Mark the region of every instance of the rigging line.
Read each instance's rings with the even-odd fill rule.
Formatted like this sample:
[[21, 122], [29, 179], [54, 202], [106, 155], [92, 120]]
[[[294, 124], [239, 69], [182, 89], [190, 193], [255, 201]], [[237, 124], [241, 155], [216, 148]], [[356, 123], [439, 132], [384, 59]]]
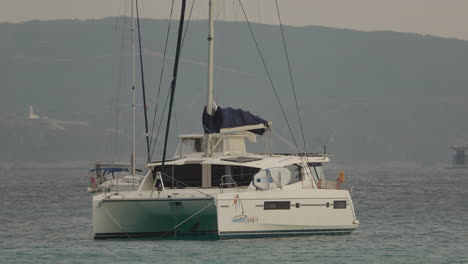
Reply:
[[[111, 83], [114, 88], [114, 97], [111, 98], [111, 111], [114, 116], [115, 114], [115, 119], [113, 120], [114, 130], [110, 131], [111, 137], [110, 141], [111, 141], [110, 149], [112, 157], [112, 161], [115, 162], [116, 160], [117, 145], [118, 141], [117, 136], [118, 136], [117, 132], [118, 128], [118, 95], [122, 77], [121, 74], [118, 74], [117, 83]], [[121, 71], [121, 66], [123, 54], [123, 50], [124, 34], [122, 34], [122, 39], [120, 47], [120, 52], [119, 61], [117, 66], [117, 70], [113, 66], [113, 72], [115, 75], [115, 72], [120, 73]], [[115, 28], [117, 29], [118, 27], [117, 25], [120, 21], [116, 17], [116, 24]]]
[[[190, 10], [188, 19], [185, 21], [187, 21], [184, 32], [181, 44], [181, 51], [179, 52], [182, 52], [183, 48], [184, 41], [189, 27], [190, 21], [192, 14], [193, 9], [195, 1], [196, 0], [193, 0], [192, 3], [191, 8]], [[174, 110], [173, 108], [174, 114], [174, 119], [176, 131], [177, 136], [179, 134], [179, 130], [177, 121], [177, 117], [175, 105], [174, 103]]]
[[167, 145], [171, 120], [172, 107], [173, 107], [176, 85], [178, 70], [180, 56], [181, 50], [181, 43], [184, 23], [186, 3], [186, 0], [182, 0], [182, 4], [179, 24], [178, 33], [176, 52], [173, 73], [173, 78], [171, 84], [171, 93], [169, 106], [168, 113], [166, 128], [166, 132], [164, 141], [163, 156], [161, 166], [161, 171], [165, 170], [164, 169], [165, 162], [167, 149]]
[[124, 5], [124, 15], [122, 19], [122, 33], [120, 47], [120, 51], [118, 71], [119, 75], [115, 100], [114, 101], [113, 110], [115, 113], [115, 119], [114, 136], [113, 161], [115, 162], [120, 159], [119, 152], [119, 135], [118, 137], [119, 123], [120, 119], [119, 118], [120, 113], [119, 102], [120, 92], [125, 83], [124, 78], [122, 73], [123, 71], [123, 62], [124, 54], [126, 39], [126, 31], [125, 29], [127, 24], [127, 20], [125, 16], [127, 15], [127, 5]]
[[[118, 77], [120, 78], [115, 77], [116, 72], [119, 72], [120, 66], [120, 60], [115, 66], [113, 63], [112, 67], [113, 79], [112, 77], [111, 87], [113, 87], [112, 91], [115, 96], [111, 97], [110, 108], [111, 116], [115, 116], [113, 115], [116, 114], [116, 102], [117, 99], [115, 95], [117, 93], [119, 81], [121, 77], [119, 73]], [[103, 134], [103, 138], [102, 142], [108, 142], [105, 145], [105, 150], [110, 152], [111, 154], [112, 161], [115, 161], [116, 157], [115, 150], [116, 142], [116, 129], [109, 130], [110, 137], [105, 133]], [[114, 31], [118, 32], [119, 25], [121, 17], [117, 17], [111, 20], [115, 23], [113, 23], [112, 28]], [[111, 119], [111, 124], [113, 128], [116, 126], [115, 123], [117, 118], [117, 114], [114, 119]], [[123, 58], [122, 51], [122, 46], [118, 46], [120, 49], [120, 54], [119, 58]], [[119, 13], [120, 15], [120, 10]]]
[[[285, 112], [280, 100], [279, 96], [277, 92], [270, 74], [267, 66], [260, 49], [257, 41], [253, 32], [253, 30], [249, 21], [241, 0], [238, 0], [239, 3], [245, 18], [253, 39], [260, 57], [270, 82], [272, 88], [279, 105], [285, 121], [292, 138], [298, 154], [301, 152], [298, 145], [293, 133]], [[300, 156], [300, 159], [303, 164], [304, 167], [307, 167], [307, 162], [305, 161], [303, 156]]]
[[304, 146], [305, 153], [307, 153], [307, 146], [304, 134], [303, 125], [301, 117], [297, 99], [295, 86], [291, 68], [290, 61], [287, 49], [283, 26], [280, 13], [278, 2], [278, 0], [275, 0], [276, 6], [279, 22], [283, 44], [283, 45], [288, 67], [290, 80], [293, 92], [296, 108], [297, 113], [299, 121], [301, 133]]
[[138, 34], [140, 57], [140, 66], [142, 91], [143, 101], [144, 116], [145, 122], [145, 134], [147, 150], [147, 162], [151, 161], [150, 160], [150, 149], [149, 140], [148, 129], [147, 108], [146, 97], [144, 73], [143, 61], [142, 48], [141, 39], [140, 20], [139, 15], [138, 0], [136, 0], [136, 10], [137, 20]]
[[184, 33], [182, 40], [181, 48], [183, 47], [185, 39], [189, 26], [191, 19], [193, 9], [195, 1], [196, 0], [193, 0], [192, 3], [188, 19], [187, 18], [187, 23], [185, 28]]
[[179, 131], [177, 118], [176, 107], [175, 102], [173, 106], [174, 118], [175, 131], [176, 133], [174, 134], [179, 135]]
[[209, 206], [214, 205], [214, 201], [209, 202], [206, 206], [202, 208], [198, 211], [187, 218], [183, 220], [183, 221], [176, 225], [171, 229], [165, 233], [160, 236], [161, 237], [162, 237], [174, 230], [178, 227], [180, 226], [189, 220], [203, 211], [209, 207]]
[[263, 56], [259, 47], [259, 45], [256, 39], [251, 26], [250, 21], [249, 21], [241, 0], [238, 0], [240, 6], [245, 18], [251, 34], [258, 52], [267, 75], [276, 98], [279, 105], [284, 118], [296, 148], [298, 152], [300, 152], [299, 148], [293, 133], [283, 107], [280, 100], [279, 96], [275, 87], [271, 76]]
[[215, 16], [214, 14], [215, 19], [219, 19], [221, 12], [221, 8], [219, 8], [220, 4], [216, 4], [215, 7], [215, 11], [214, 9]]
[[[168, 100], [169, 100], [170, 91], [169, 89], [168, 93], [163, 110], [159, 124], [156, 136], [154, 142], [152, 142], [151, 151], [151, 156], [153, 155], [156, 147], [159, 136], [163, 118], [166, 110]], [[188, 28], [192, 14], [193, 9], [195, 1], [196, 0], [193, 0], [186, 27], [184, 33], [184, 35], [182, 40], [181, 49], [181, 51], [184, 43], [185, 37], [187, 33]], [[153, 125], [154, 127], [154, 122]], [[153, 131], [152, 134], [153, 136]]]
[[295, 149], [295, 146], [289, 141], [285, 138], [279, 133], [276, 132], [276, 130], [270, 129], [271, 133], [271, 135], [275, 136], [276, 137], [285, 144], [293, 150]]
[[167, 104], [169, 100], [170, 92], [170, 90], [168, 90], [167, 96], [165, 102], [162, 114], [161, 115], [157, 132], [155, 139], [152, 143], [151, 152], [151, 158], [154, 153], [158, 140], [160, 134], [160, 130], [162, 126], [162, 122], [164, 117], [165, 112], [167, 108]]
[[257, 4], [258, 18], [258, 23], [261, 24], [261, 20], [260, 7], [260, 0], [257, 0]]
[[[150, 138], [150, 145], [152, 145], [153, 141], [154, 130], [156, 122], [157, 112], [159, 104], [159, 100], [161, 89], [162, 84], [162, 80], [164, 73], [164, 69], [166, 58], [167, 52], [167, 48], [169, 40], [170, 31], [172, 18], [174, 4], [174, 0], [172, 0], [171, 8], [169, 18], [164, 48], [162, 65], [161, 66], [161, 70], [159, 78], [158, 88], [157, 92], [155, 108], [153, 118], [151, 131]], [[150, 161], [151, 159], [151, 154], [150, 156]]]
[[[302, 138], [304, 146], [304, 153], [306, 164], [303, 164], [308, 166], [309, 160], [307, 153], [308, 152], [307, 148], [307, 144], [305, 139], [303, 125], [297, 99], [295, 86], [291, 68], [290, 61], [287, 49], [286, 41], [285, 39], [283, 26], [280, 13], [278, 2], [278, 0], [275, 0], [275, 1], [278, 17], [280, 27], [284, 50], [287, 62], [289, 73], [291, 85], [293, 92], [295, 104], [299, 122], [301, 133]], [[304, 163], [302, 156], [300, 160]], [[307, 168], [306, 171], [307, 173]]]
[[225, 7], [226, 5], [226, 1], [224, 1], [226, 0], [222, 1], [222, 5], [223, 19], [225, 20], [227, 19], [226, 14], [226, 7]]
[[124, 230], [116, 219], [110, 214], [106, 208], [102, 205], [102, 207], [107, 215], [110, 217], [120, 230], [124, 231]]
[[[161, 176], [164, 176], [169, 178], [174, 181], [183, 185], [186, 187], [192, 188], [190, 187], [193, 187], [189, 185], [179, 180], [178, 180], [173, 176], [171, 176], [162, 172], [160, 172]], [[215, 197], [207, 193], [205, 193], [197, 189], [191, 189], [194, 190], [200, 193], [201, 194], [205, 195], [209, 197], [213, 198]]]
[[206, 129], [209, 133], [210, 134], [214, 134], [215, 132], [206, 127], [206, 126], [202, 124], [205, 131]]
[[[161, 89], [162, 81], [164, 71], [165, 59], [166, 61], [167, 48], [168, 44], [171, 25], [173, 10], [174, 4], [174, 0], [172, 0], [171, 8], [170, 13], [166, 35], [165, 45], [164, 47], [163, 58], [159, 80], [158, 88], [157, 92], [155, 108], [153, 118], [151, 133], [150, 141], [150, 145], [152, 144], [153, 140], [154, 127], [155, 127], [157, 112], [159, 102], [159, 98]], [[150, 155], [150, 159], [151, 161], [151, 157]]]

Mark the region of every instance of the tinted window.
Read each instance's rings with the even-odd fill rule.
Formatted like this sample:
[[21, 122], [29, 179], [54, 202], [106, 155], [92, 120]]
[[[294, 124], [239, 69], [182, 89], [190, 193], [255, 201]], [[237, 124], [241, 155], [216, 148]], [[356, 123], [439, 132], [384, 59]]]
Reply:
[[291, 184], [297, 182], [302, 181], [301, 167], [298, 165], [293, 165], [286, 167], [291, 173], [291, 178], [288, 184]]
[[347, 204], [346, 201], [347, 200], [344, 200], [340, 201], [334, 201], [333, 206], [334, 209], [346, 209]]
[[321, 179], [324, 179], [323, 171], [321, 163], [308, 163], [309, 168], [311, 173], [316, 182]]
[[[169, 165], [164, 167], [164, 171], [162, 171], [162, 176], [164, 183], [165, 187], [179, 188], [190, 187], [198, 187], [202, 186], [202, 168], [200, 164], [186, 164], [182, 165]], [[154, 175], [160, 170], [160, 166], [157, 166], [153, 171]]]
[[264, 202], [264, 210], [289, 210], [290, 208], [290, 201], [273, 201], [269, 202]]
[[[225, 175], [231, 175], [232, 180], [236, 183], [237, 186], [248, 186], [252, 180], [254, 175], [259, 171], [259, 169], [250, 167], [242, 166], [220, 165], [212, 165], [211, 167], [212, 187], [219, 187], [221, 181], [221, 177]], [[225, 177], [224, 182], [230, 182], [230, 178]], [[223, 186], [226, 187], [228, 186]]]

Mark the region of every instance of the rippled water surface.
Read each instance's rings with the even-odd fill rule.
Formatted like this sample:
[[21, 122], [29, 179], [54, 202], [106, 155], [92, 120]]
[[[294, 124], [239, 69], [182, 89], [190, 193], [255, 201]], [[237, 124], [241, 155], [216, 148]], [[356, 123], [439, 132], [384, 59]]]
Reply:
[[317, 236], [305, 237], [214, 241], [146, 240], [93, 240], [92, 231], [90, 196], [86, 191], [87, 171], [61, 171], [53, 170], [0, 172], [1, 183], [0, 188], [0, 263], [7, 263], [468, 263], [468, 170], [438, 169], [402, 169], [396, 170], [384, 169], [378, 170], [354, 169], [347, 172], [347, 187], [354, 186], [352, 196], [361, 225], [353, 234], [342, 236]]

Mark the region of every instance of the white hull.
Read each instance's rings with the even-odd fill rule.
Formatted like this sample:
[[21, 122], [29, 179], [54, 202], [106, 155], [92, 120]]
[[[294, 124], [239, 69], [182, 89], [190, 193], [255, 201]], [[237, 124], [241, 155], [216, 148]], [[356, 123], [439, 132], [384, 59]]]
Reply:
[[[161, 238], [186, 237], [190, 236], [199, 238], [209, 236], [221, 239], [251, 237], [294, 236], [322, 234], [344, 234], [349, 233], [356, 229], [359, 223], [355, 218], [352, 202], [348, 191], [342, 190], [309, 190], [272, 190], [213, 194], [213, 199], [206, 196], [170, 198], [143, 198], [142, 193], [134, 192], [106, 198], [103, 194], [95, 196], [93, 202], [93, 222], [95, 238], [121, 238], [150, 237]], [[270, 210], [264, 208], [265, 202], [282, 202], [289, 205], [289, 209], [278, 209]], [[346, 208], [334, 208], [334, 201], [345, 201]], [[193, 190], [176, 190], [181, 196], [185, 191], [193, 194]]]
[[[318, 190], [309, 189], [307, 190], [280, 190], [258, 191], [239, 193], [234, 198], [232, 194], [222, 194], [218, 196], [217, 211], [219, 238], [281, 236], [292, 236], [322, 234], [344, 234], [349, 233], [356, 229], [359, 224], [355, 217], [352, 201], [347, 190]], [[346, 208], [334, 208], [334, 201], [346, 202]], [[284, 209], [270, 209], [264, 206], [279, 204], [285, 205]]]

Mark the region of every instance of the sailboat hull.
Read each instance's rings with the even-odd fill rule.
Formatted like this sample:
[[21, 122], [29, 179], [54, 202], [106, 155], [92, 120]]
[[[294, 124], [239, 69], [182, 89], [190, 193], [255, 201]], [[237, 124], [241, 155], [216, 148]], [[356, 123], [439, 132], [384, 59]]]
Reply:
[[349, 234], [358, 227], [359, 222], [355, 217], [353, 205], [349, 192], [345, 190], [317, 190], [308, 189], [304, 190], [274, 190], [245, 192], [236, 194], [226, 193], [217, 196], [217, 211], [218, 231], [220, 239], [260, 237], [295, 236], [320, 235], [336, 235]]
[[98, 199], [93, 199], [93, 227], [95, 239], [110, 238], [135, 238], [150, 237], [154, 238], [183, 237], [217, 236], [216, 209], [212, 199], [200, 198], [188, 199]]
[[342, 190], [310, 190], [276, 190], [217, 193], [211, 197], [203, 196], [187, 198], [171, 198], [133, 199], [116, 196], [107, 198], [103, 195], [95, 196], [93, 202], [93, 215], [94, 239], [109, 238], [138, 238], [149, 237], [153, 238], [214, 239], [317, 235], [337, 235], [348, 234], [355, 230], [359, 224], [355, 217], [352, 201], [348, 191]]

